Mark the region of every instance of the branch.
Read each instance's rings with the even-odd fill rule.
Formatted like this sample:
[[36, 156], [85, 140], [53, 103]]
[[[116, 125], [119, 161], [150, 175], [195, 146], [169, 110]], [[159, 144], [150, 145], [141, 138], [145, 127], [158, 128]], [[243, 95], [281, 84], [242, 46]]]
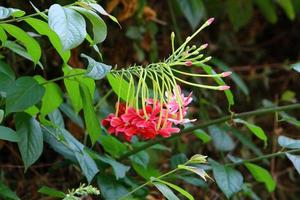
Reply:
[[171, 136], [172, 137], [166, 138], [160, 138], [153, 140], [149, 141], [143, 145], [140, 146], [132, 150], [127, 152], [120, 156], [120, 160], [124, 159], [139, 152], [152, 146], [158, 143], [159, 143], [174, 139], [183, 135], [184, 134], [188, 134], [195, 130], [207, 127], [213, 125], [222, 123], [227, 121], [230, 120], [238, 118], [246, 118], [252, 116], [257, 116], [266, 114], [271, 113], [273, 113], [281, 111], [286, 111], [296, 109], [300, 109], [300, 103], [296, 103], [298, 104], [294, 104], [283, 106], [279, 106], [261, 109], [256, 110], [237, 114], [229, 115], [216, 119], [208, 121], [192, 127], [187, 128], [183, 130], [179, 133]]

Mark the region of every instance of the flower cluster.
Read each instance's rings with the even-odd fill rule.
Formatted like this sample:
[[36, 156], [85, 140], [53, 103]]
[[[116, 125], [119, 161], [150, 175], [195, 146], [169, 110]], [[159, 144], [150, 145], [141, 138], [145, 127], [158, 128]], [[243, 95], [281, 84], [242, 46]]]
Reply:
[[177, 133], [181, 130], [175, 125], [183, 124], [195, 121], [195, 119], [192, 120], [184, 118], [187, 114], [188, 106], [192, 100], [192, 92], [187, 96], [181, 93], [180, 87], [179, 87], [173, 91], [173, 94], [166, 94], [166, 102], [162, 103], [156, 100], [152, 99], [147, 99], [144, 108], [139, 109], [129, 106], [123, 103], [117, 103], [117, 114], [109, 114], [107, 118], [102, 121], [102, 125], [108, 128], [108, 133], [116, 135], [122, 135], [127, 141], [131, 141], [132, 136], [137, 136], [143, 139], [150, 139], [154, 138], [159, 135], [163, 137], [169, 137], [172, 133]]

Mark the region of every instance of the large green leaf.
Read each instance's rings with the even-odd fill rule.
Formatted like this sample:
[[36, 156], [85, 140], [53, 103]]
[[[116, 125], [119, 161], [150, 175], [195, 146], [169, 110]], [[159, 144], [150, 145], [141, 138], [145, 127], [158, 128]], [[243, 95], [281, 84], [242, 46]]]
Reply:
[[149, 154], [145, 151], [141, 151], [129, 157], [131, 161], [137, 164], [138, 164], [146, 169], [147, 169], [149, 162]]
[[107, 35], [107, 28], [105, 23], [97, 14], [92, 11], [85, 9], [86, 8], [72, 6], [71, 8], [79, 12], [85, 16], [87, 18], [88, 18], [91, 23], [93, 27], [93, 44], [97, 44], [103, 42], [105, 39]]
[[240, 172], [230, 167], [226, 167], [220, 164], [215, 161], [211, 160], [209, 160], [209, 162], [212, 166], [213, 170], [213, 174], [216, 180], [218, 187], [221, 189], [228, 199], [231, 198], [231, 197], [242, 189], [243, 181], [243, 177]]
[[86, 58], [88, 61], [88, 66], [86, 74], [86, 76], [91, 78], [95, 80], [99, 80], [104, 78], [109, 71], [111, 70], [111, 66], [96, 61], [92, 58], [84, 54], [81, 54], [81, 57]]
[[28, 53], [35, 64], [37, 64], [41, 56], [41, 49], [39, 43], [34, 39], [27, 33], [20, 28], [14, 25], [8, 24], [1, 24], [2, 28], [4, 28], [6, 32], [7, 32], [12, 36], [22, 43], [26, 48]]
[[20, 137], [16, 134], [16, 132], [9, 128], [8, 127], [0, 126], [0, 140], [6, 140], [12, 142], [18, 142], [20, 141]]
[[19, 112], [24, 110], [30, 107], [39, 102], [44, 94], [45, 90], [41, 85], [39, 85], [37, 81], [31, 77], [25, 77], [25, 76], [18, 79], [8, 88], [7, 89], [6, 108], [6, 112], [7, 114], [13, 112]]
[[100, 142], [105, 151], [114, 157], [118, 157], [122, 155], [123, 153], [127, 151], [127, 148], [125, 144], [121, 142], [117, 139], [114, 137], [110, 135], [101, 135]]
[[282, 147], [290, 149], [300, 149], [300, 140], [293, 139], [285, 136], [279, 136], [278, 141], [279, 145]]
[[209, 126], [209, 132], [212, 137], [212, 140], [214, 145], [217, 150], [222, 151], [229, 151], [233, 150], [235, 146], [233, 141], [231, 137], [220, 127], [216, 126]]
[[157, 182], [153, 182], [153, 185], [167, 198], [165, 199], [172, 200], [180, 200], [167, 185]]
[[78, 113], [83, 107], [81, 95], [80, 96], [79, 84], [83, 84], [87, 86], [89, 89], [90, 94], [93, 98], [95, 89], [95, 83], [93, 79], [83, 76], [86, 72], [86, 70], [80, 69], [73, 69], [67, 66], [67, 67], [63, 67], [64, 75], [69, 77], [65, 78], [64, 81], [68, 96], [75, 111], [75, 113]]
[[7, 38], [6, 32], [4, 30], [0, 25], [0, 40], [2, 43], [2, 44], [6, 42]]
[[288, 158], [293, 164], [295, 168], [299, 174], [300, 176], [300, 156], [298, 155], [294, 155], [287, 153], [286, 154], [286, 155]]
[[264, 141], [266, 145], [267, 142], [267, 138], [268, 139], [264, 131], [258, 126], [254, 124], [253, 124], [241, 119], [234, 119], [235, 124], [236, 123], [240, 123], [246, 125], [249, 130], [260, 139]]
[[38, 81], [39, 84], [42, 84], [45, 89], [45, 92], [43, 97], [42, 98], [41, 112], [42, 116], [45, 116], [50, 113], [54, 111], [60, 106], [63, 101], [62, 97], [62, 93], [58, 85], [53, 82], [48, 82], [42, 77], [38, 75], [33, 78]]
[[97, 166], [94, 161], [87, 153], [83, 152], [79, 152], [75, 151], [74, 153], [79, 165], [87, 179], [90, 184], [91, 182], [95, 176], [99, 171], [97, 167]]
[[29, 115], [25, 113], [17, 113], [15, 118], [16, 124], [16, 131], [19, 137], [20, 137], [20, 141], [18, 143], [19, 150], [20, 150], [23, 162], [24, 162], [25, 170], [29, 167], [35, 162], [36, 162], [42, 153], [43, 149], [43, 136], [39, 122], [37, 121]]
[[0, 180], [0, 197], [1, 197], [6, 200], [20, 200], [20, 199], [16, 194], [15, 192], [14, 192], [3, 183]]
[[267, 188], [269, 192], [273, 192], [274, 191], [276, 187], [276, 183], [269, 172], [265, 169], [257, 165], [250, 163], [245, 163], [245, 165], [250, 172], [252, 174], [256, 181], [264, 183]]
[[[14, 79], [12, 78], [7, 74], [0, 71], [0, 92], [4, 94], [1, 95], [6, 96], [7, 89], [13, 84], [14, 84]], [[0, 67], [2, 67], [1, 65]]]
[[47, 23], [41, 20], [33, 18], [26, 18], [25, 21], [36, 30], [39, 34], [44, 35], [48, 37], [51, 43], [61, 57], [65, 63], [67, 63], [69, 59], [71, 54], [69, 50], [65, 51], [63, 51], [63, 48], [59, 38], [55, 32], [51, 29]]
[[193, 30], [198, 26], [201, 20], [205, 15], [205, 8], [202, 0], [187, 0], [183, 1], [181, 0], [177, 0], [177, 2], [183, 14], [188, 21]]
[[58, 36], [59, 37], [63, 47], [63, 50], [68, 50], [76, 47], [81, 44], [84, 40], [87, 34], [86, 29], [86, 24], [84, 18], [77, 12], [69, 8], [65, 8], [57, 4], [55, 4], [50, 7], [48, 14], [48, 22], [50, 27]]
[[131, 102], [133, 101], [135, 92], [134, 91], [134, 85], [129, 83], [120, 76], [116, 75], [111, 75], [113, 74], [109, 73], [107, 74], [107, 78], [113, 90], [122, 100]]
[[0, 124], [1, 124], [4, 118], [4, 112], [1, 108], [0, 110]]
[[87, 130], [92, 142], [92, 144], [95, 144], [96, 142], [100, 137], [101, 132], [101, 128], [99, 120], [97, 118], [94, 108], [93, 103], [93, 99], [91, 95], [87, 86], [83, 84], [80, 84], [80, 92], [82, 100], [83, 106], [84, 115], [85, 123]]
[[245, 26], [250, 20], [253, 14], [252, 0], [227, 0], [226, 3], [226, 7], [229, 18], [233, 26], [236, 31]]
[[65, 196], [65, 194], [61, 191], [45, 186], [44, 186], [38, 190], [39, 193], [44, 194], [48, 196], [60, 198], [64, 198]]
[[273, 3], [272, 0], [255, 0], [254, 2], [259, 8], [264, 16], [269, 22], [274, 24], [275, 23], [277, 22], [277, 16], [275, 8]]
[[14, 80], [15, 78], [15, 74], [11, 67], [6, 63], [4, 61], [0, 60], [0, 72], [1, 72], [7, 75], [12, 79]]

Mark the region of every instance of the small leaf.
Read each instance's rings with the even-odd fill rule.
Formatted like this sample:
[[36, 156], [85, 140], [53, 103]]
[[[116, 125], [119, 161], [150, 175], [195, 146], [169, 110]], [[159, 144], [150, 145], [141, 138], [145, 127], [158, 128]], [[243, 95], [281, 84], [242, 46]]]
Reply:
[[92, 142], [92, 144], [95, 144], [96, 142], [100, 137], [101, 131], [101, 127], [96, 115], [93, 104], [93, 100], [91, 95], [87, 86], [83, 84], [80, 84], [80, 92], [82, 100], [83, 106], [84, 115], [85, 123], [87, 130]]
[[276, 183], [269, 172], [265, 169], [257, 165], [250, 163], [245, 163], [245, 165], [250, 172], [252, 174], [256, 181], [261, 182], [265, 184], [269, 192], [273, 192], [274, 191], [276, 187]]
[[84, 40], [87, 34], [86, 31], [86, 24], [84, 18], [77, 12], [69, 8], [65, 8], [57, 4], [55, 4], [50, 7], [48, 14], [48, 18], [49, 18], [48, 22], [50, 27], [58, 36], [63, 46], [63, 50], [65, 51], [76, 47], [81, 44]]
[[296, 155], [291, 155], [293, 154], [286, 153], [286, 155], [288, 158], [293, 164], [295, 168], [299, 174], [300, 176], [300, 156]]
[[45, 186], [44, 186], [38, 190], [39, 193], [47, 195], [52, 197], [63, 198], [65, 197], [65, 195], [62, 191], [56, 190], [56, 189]]
[[6, 200], [20, 200], [20, 199], [16, 194], [15, 192], [14, 192], [3, 183], [2, 182], [1, 180], [0, 182], [0, 197], [1, 197]]
[[98, 4], [94, 3], [89, 3], [88, 5], [93, 8], [93, 9], [101, 14], [109, 17], [109, 18], [120, 26], [119, 22], [118, 21], [115, 17], [111, 15], [103, 9], [103, 7]]
[[300, 149], [300, 140], [293, 139], [285, 136], [279, 136], [278, 141], [279, 145], [282, 147], [290, 149]]
[[20, 141], [20, 137], [16, 134], [16, 132], [9, 128], [8, 127], [0, 126], [0, 140], [6, 140], [12, 142], [18, 142]]
[[16, 80], [8, 89], [6, 101], [6, 114], [13, 112], [19, 112], [24, 110], [30, 107], [39, 102], [44, 94], [45, 90], [42, 86], [38, 84], [38, 82], [31, 77], [25, 77], [25, 76]]
[[1, 24], [2, 28], [4, 28], [6, 32], [7, 32], [21, 42], [26, 48], [28, 53], [32, 59], [35, 65], [36, 64], [37, 64], [41, 56], [41, 49], [39, 43], [34, 39], [27, 33], [18, 27], [14, 25], [8, 24]]
[[193, 134], [195, 134], [195, 136], [201, 140], [202, 140], [203, 143], [207, 143], [211, 141], [212, 140], [211, 136], [207, 134], [207, 133], [200, 129], [196, 129], [198, 130], [193, 131]]
[[206, 181], [206, 178], [210, 178], [206, 172], [205, 171], [205, 170], [199, 167], [188, 166], [184, 165], [178, 165], [178, 168], [181, 169], [186, 169], [184, 170], [190, 171], [198, 175], [205, 181]]
[[161, 180], [157, 178], [152, 177], [151, 180], [152, 181], [158, 182], [166, 185], [170, 187], [178, 192], [184, 196], [188, 199], [190, 200], [194, 200], [193, 196], [190, 194], [185, 190], [178, 186], [168, 182]]
[[61, 57], [65, 63], [67, 63], [69, 59], [71, 54], [69, 50], [65, 51], [63, 51], [62, 42], [61, 44], [60, 39], [55, 32], [51, 29], [47, 23], [41, 20], [33, 18], [26, 18], [25, 21], [41, 35], [44, 35], [48, 37], [51, 43]]
[[104, 78], [109, 71], [111, 70], [111, 66], [95, 61], [94, 59], [84, 54], [81, 54], [81, 57], [86, 58], [88, 61], [88, 66], [86, 74], [86, 76], [91, 78], [95, 80], [99, 80]]
[[221, 165], [215, 161], [211, 160], [209, 160], [209, 163], [212, 165], [214, 177], [215, 177], [218, 187], [221, 189], [228, 199], [231, 198], [231, 197], [242, 189], [243, 181], [243, 177], [240, 172], [230, 167], [226, 167], [222, 165]]
[[290, 20], [294, 20], [296, 16], [294, 9], [293, 4], [291, 0], [276, 0], [276, 1], [282, 8], [283, 9]]
[[71, 8], [81, 13], [87, 18], [88, 18], [91, 23], [92, 23], [93, 31], [93, 44], [97, 44], [103, 42], [105, 39], [107, 35], [107, 28], [105, 22], [95, 13], [91, 11], [84, 8], [72, 6]]
[[258, 126], [250, 123], [241, 119], [234, 119], [234, 122], [239, 123], [246, 125], [249, 130], [260, 139], [264, 141], [266, 145], [266, 143], [268, 138], [267, 137], [264, 131]]
[[155, 182], [153, 182], [153, 184], [164, 196], [165, 197], [169, 200], [180, 200], [167, 185], [161, 183]]
[[129, 83], [120, 76], [116, 75], [111, 75], [113, 74], [109, 73], [107, 74], [107, 78], [114, 92], [123, 100], [127, 102], [127, 101], [131, 102], [133, 101], [135, 92], [134, 91], [134, 85]]
[[235, 145], [232, 139], [221, 127], [215, 126], [209, 126], [209, 132], [212, 137], [212, 140], [214, 145], [217, 150], [222, 151], [230, 151], [234, 149]]
[[25, 172], [33, 163], [35, 163], [42, 153], [43, 149], [43, 135], [38, 121], [37, 121], [29, 115], [25, 113], [17, 113], [15, 118], [16, 124], [16, 131], [20, 138], [20, 141], [18, 142], [18, 146], [21, 153], [22, 159], [24, 163], [25, 168]]
[[24, 16], [26, 14], [25, 11], [18, 9], [13, 8], [9, 8], [11, 12], [11, 16], [16, 18]]
[[58, 85], [53, 82], [48, 82], [42, 77], [38, 75], [33, 78], [38, 81], [39, 84], [43, 84], [44, 89], [45, 87], [45, 92], [42, 98], [41, 113], [44, 117], [48, 114], [54, 111], [60, 106], [63, 101], [62, 97], [62, 93]]

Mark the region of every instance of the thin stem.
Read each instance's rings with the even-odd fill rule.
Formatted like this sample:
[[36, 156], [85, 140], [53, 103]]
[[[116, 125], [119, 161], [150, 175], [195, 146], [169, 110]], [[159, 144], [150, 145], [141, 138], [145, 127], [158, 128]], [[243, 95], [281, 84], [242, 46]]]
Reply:
[[93, 108], [98, 109], [101, 105], [108, 97], [113, 91], [112, 89], [110, 90], [99, 100], [97, 104], [97, 105]]
[[52, 79], [47, 81], [43, 83], [40, 84], [43, 85], [53, 82], [54, 82], [68, 78], [79, 76], [83, 75], [86, 73], [84, 72], [81, 73], [68, 75], [63, 76]]
[[296, 109], [300, 109], [300, 103], [296, 103], [298, 104], [294, 104], [283, 106], [279, 106], [261, 109], [256, 110], [242, 113], [229, 115], [212, 120], [190, 127], [183, 130], [179, 133], [175, 134], [168, 138], [159, 138], [155, 140], [152, 140], [134, 149], [123, 154], [119, 159], [124, 159], [139, 152], [152, 146], [158, 143], [159, 143], [174, 139], [178, 137], [182, 136], [182, 134], [190, 134], [192, 131], [203, 128], [213, 125], [223, 123], [229, 120], [237, 118], [247, 118], [247, 117], [263, 115], [265, 114], [291, 110]]

